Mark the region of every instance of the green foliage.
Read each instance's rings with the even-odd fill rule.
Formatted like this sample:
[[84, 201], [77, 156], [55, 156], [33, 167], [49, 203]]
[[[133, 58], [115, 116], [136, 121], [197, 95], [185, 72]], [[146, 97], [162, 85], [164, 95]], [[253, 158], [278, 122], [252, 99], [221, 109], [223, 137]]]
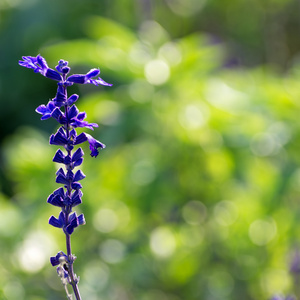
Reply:
[[[87, 147], [83, 168], [87, 177], [83, 182], [83, 204], [80, 208], [85, 215], [87, 224], [72, 235], [72, 244], [76, 257], [75, 272], [81, 277], [80, 288], [83, 299], [96, 300], [130, 299], [153, 300], [200, 300], [265, 299], [278, 292], [290, 293], [294, 291], [292, 276], [287, 272], [291, 252], [297, 248], [299, 237], [299, 221], [298, 196], [300, 191], [299, 150], [300, 141], [299, 112], [299, 75], [296, 64], [283, 78], [270, 67], [262, 66], [249, 69], [224, 67], [227, 51], [222, 44], [213, 44], [209, 35], [197, 32], [182, 35], [154, 21], [144, 21], [137, 31], [121, 24], [126, 22], [134, 27], [127, 12], [117, 22], [99, 15], [85, 12], [78, 25], [82, 36], [45, 43], [39, 51], [52, 66], [61, 58], [68, 60], [74, 72], [84, 72], [89, 67], [100, 67], [102, 79], [115, 84], [113, 88], [82, 87], [78, 92], [81, 96], [78, 105], [80, 109], [87, 112], [89, 122], [98, 122], [100, 126], [93, 135], [107, 145], [97, 159], [89, 157]], [[2, 149], [6, 180], [12, 183], [10, 198], [4, 192], [0, 194], [0, 274], [0, 299], [64, 299], [64, 293], [54, 269], [49, 265], [49, 256], [64, 248], [64, 235], [58, 230], [47, 225], [47, 220], [51, 214], [57, 215], [59, 211], [46, 203], [47, 196], [58, 186], [54, 181], [57, 165], [51, 162], [56, 149], [48, 144], [48, 135], [55, 130], [54, 123], [49, 120], [48, 125], [20, 127], [4, 140]], [[214, 9], [217, 13], [227, 3], [231, 12], [247, 6], [239, 1], [215, 1], [205, 10]], [[226, 27], [245, 37], [253, 30], [250, 13], [243, 26]], [[172, 3], [172, 10], [193, 16], [189, 6], [178, 0]], [[274, 10], [285, 5], [284, 1], [264, 1], [255, 11], [257, 19], [264, 5], [274, 5]], [[31, 76], [25, 80], [29, 90], [42, 80]], [[55, 94], [55, 84], [44, 87], [49, 93], [48, 98]], [[36, 97], [37, 105], [42, 101], [34, 92], [30, 97]], [[39, 120], [32, 107], [31, 117]]]

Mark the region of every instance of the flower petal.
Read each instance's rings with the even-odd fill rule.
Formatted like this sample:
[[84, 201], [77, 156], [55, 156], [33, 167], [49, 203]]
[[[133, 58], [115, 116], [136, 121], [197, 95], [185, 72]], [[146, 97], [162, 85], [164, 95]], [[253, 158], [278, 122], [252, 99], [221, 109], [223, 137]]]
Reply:
[[59, 218], [55, 218], [54, 216], [51, 216], [49, 220], [49, 224], [53, 226], [58, 228], [62, 228], [64, 224], [64, 214], [65, 213], [61, 212], [60, 211]]
[[90, 79], [91, 78], [99, 75], [100, 74], [100, 70], [95, 68], [93, 69], [92, 69], [85, 75], [86, 79]]
[[76, 182], [85, 178], [87, 176], [85, 175], [84, 174], [81, 170], [79, 170], [75, 173], [74, 180]]
[[85, 75], [81, 74], [74, 74], [76, 75], [72, 75], [68, 77], [67, 81], [73, 83], [84, 84], [86, 80], [85, 77]]
[[79, 96], [76, 94], [71, 95], [68, 99], [67, 102], [67, 103], [69, 106], [76, 102], [78, 100]]
[[45, 77], [52, 79], [52, 80], [61, 81], [62, 79], [61, 75], [56, 71], [52, 69], [48, 68], [45, 73]]
[[53, 159], [53, 162], [62, 163], [64, 163], [65, 157], [64, 153], [59, 149], [58, 149]]

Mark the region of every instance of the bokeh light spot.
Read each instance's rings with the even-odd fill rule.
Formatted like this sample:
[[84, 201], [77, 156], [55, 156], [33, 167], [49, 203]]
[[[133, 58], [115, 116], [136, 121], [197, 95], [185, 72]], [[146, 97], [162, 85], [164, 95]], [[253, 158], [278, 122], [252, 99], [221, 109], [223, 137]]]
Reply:
[[94, 215], [93, 222], [95, 228], [100, 231], [106, 233], [110, 232], [114, 230], [115, 230], [118, 225], [119, 221], [119, 219], [115, 212], [113, 210], [106, 208], [102, 208]]
[[156, 60], [152, 60], [148, 62], [145, 66], [144, 73], [146, 78], [149, 83], [155, 85], [159, 85], [163, 84], [169, 79], [170, 73], [170, 69], [168, 65], [165, 61], [157, 59]]
[[207, 214], [207, 210], [205, 205], [201, 202], [200, 201], [192, 200], [193, 201], [189, 201], [182, 209], [182, 214], [184, 219], [188, 224], [193, 225], [197, 225], [203, 223], [205, 219]]
[[160, 58], [166, 61], [171, 65], [176, 65], [180, 63], [182, 59], [182, 55], [181, 52], [176, 44], [171, 42], [167, 42], [169, 43], [164, 44], [159, 50], [158, 54]]
[[94, 114], [97, 121], [102, 124], [107, 125], [113, 125], [117, 124], [120, 118], [121, 111], [120, 106], [119, 104], [113, 101], [107, 100], [102, 100], [95, 106], [94, 110]]
[[6, 283], [3, 288], [3, 292], [7, 299], [14, 300], [20, 300], [24, 299], [24, 296], [25, 292], [23, 287], [19, 281], [13, 280]]
[[204, 231], [202, 227], [198, 226], [191, 226], [185, 225], [187, 226], [182, 226], [179, 233], [180, 235], [180, 239], [183, 244], [188, 247], [195, 247], [199, 245], [203, 241], [204, 237]]
[[151, 232], [150, 239], [150, 247], [154, 254], [161, 257], [168, 257], [174, 253], [176, 246], [176, 241], [174, 235], [170, 229], [166, 227], [159, 227], [157, 228]]
[[13, 207], [5, 207], [2, 203], [2, 207], [0, 211], [0, 235], [5, 236], [9, 236], [14, 234], [19, 229], [22, 224], [22, 217], [17, 209]]
[[151, 55], [149, 52], [149, 50], [146, 45], [140, 42], [136, 42], [136, 43], [132, 45], [129, 55], [130, 61], [135, 65], [143, 65], [147, 63], [147, 62], [151, 60]]
[[[105, 287], [108, 282], [110, 274], [109, 269], [107, 265], [98, 261], [93, 261], [88, 263], [85, 267], [83, 274], [83, 281], [85, 285], [82, 287], [82, 291], [92, 291], [90, 292], [100, 291]], [[89, 295], [87, 298], [90, 299]]]
[[206, 97], [208, 101], [214, 106], [220, 109], [227, 111], [231, 113], [238, 112], [247, 108], [249, 104], [249, 99], [248, 95], [235, 89], [234, 89], [221, 80], [219, 79], [213, 79], [208, 82], [206, 93]]
[[154, 92], [154, 87], [146, 81], [142, 80], [135, 80], [129, 87], [129, 93], [132, 99], [137, 102], [140, 103], [144, 103], [150, 101], [152, 96]]
[[182, 126], [186, 129], [196, 129], [201, 127], [206, 123], [209, 118], [209, 110], [206, 106], [202, 105], [199, 104], [201, 103], [193, 103], [195, 104], [190, 104], [185, 107], [179, 114], [179, 121]]
[[262, 246], [268, 244], [276, 235], [277, 231], [277, 227], [275, 221], [271, 218], [267, 218], [269, 219], [261, 220], [256, 220], [250, 225], [249, 230], [249, 236], [252, 242], [258, 246]]
[[236, 207], [233, 202], [227, 201], [222, 201], [218, 203], [217, 203], [215, 207], [214, 208], [214, 215], [216, 219], [216, 220], [219, 224], [224, 226], [228, 226], [234, 223], [236, 220], [238, 216], [238, 212]]
[[209, 275], [208, 286], [210, 294], [218, 299], [220, 298], [218, 297], [224, 297], [228, 296], [232, 292], [234, 285], [234, 281], [232, 277], [228, 272], [224, 271], [215, 271], [210, 277]]
[[42, 231], [34, 231], [29, 234], [17, 251], [18, 258], [20, 266], [25, 272], [34, 273], [39, 271], [43, 268], [45, 264], [49, 262], [49, 257], [53, 254], [55, 246], [56, 246], [52, 238], [46, 232]]
[[101, 257], [104, 261], [112, 264], [117, 263], [123, 260], [125, 253], [125, 249], [126, 251], [125, 245], [119, 241], [114, 239], [109, 239], [102, 243], [100, 247], [99, 252]]
[[272, 294], [280, 293], [288, 288], [290, 284], [289, 275], [287, 271], [286, 270], [276, 269], [268, 269], [270, 270], [266, 270], [264, 274], [262, 274], [261, 279], [261, 285], [263, 289], [266, 293], [271, 295]]
[[148, 21], [143, 22], [140, 28], [139, 32], [139, 36], [142, 41], [146, 44], [162, 44], [164, 41], [169, 40], [168, 34], [160, 24], [155, 21], [151, 20], [146, 20]]
[[202, 8], [206, 2], [206, 0], [167, 0], [167, 3], [173, 12], [181, 16], [185, 16], [185, 17], [193, 15], [199, 12]]
[[271, 135], [267, 133], [259, 133], [254, 136], [251, 142], [250, 146], [253, 153], [254, 154], [262, 157], [271, 155], [275, 153], [278, 148], [278, 145], [272, 135]]
[[133, 166], [131, 174], [131, 178], [135, 184], [143, 186], [144, 185], [146, 185], [150, 183], [154, 180], [156, 175], [156, 171], [154, 166], [153, 163], [147, 160], [142, 160], [144, 161], [139, 161]]

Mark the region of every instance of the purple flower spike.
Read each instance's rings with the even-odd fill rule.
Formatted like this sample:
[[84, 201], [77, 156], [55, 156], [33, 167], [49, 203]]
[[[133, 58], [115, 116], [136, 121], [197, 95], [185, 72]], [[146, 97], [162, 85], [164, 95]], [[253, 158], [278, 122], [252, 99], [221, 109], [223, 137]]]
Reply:
[[71, 253], [71, 240], [70, 236], [78, 226], [85, 224], [85, 219], [83, 214], [77, 216], [76, 212], [72, 212], [73, 208], [82, 203], [82, 185], [78, 182], [86, 177], [83, 172], [79, 169], [75, 171], [74, 169], [82, 164], [84, 152], [80, 147], [73, 153], [74, 147], [84, 142], [88, 141], [92, 157], [98, 156], [99, 150], [105, 148], [105, 145], [94, 138], [90, 135], [84, 132], [77, 135], [76, 128], [87, 128], [94, 130], [98, 125], [94, 123], [89, 123], [85, 120], [87, 116], [85, 112], [80, 112], [74, 103], [78, 100], [79, 96], [75, 93], [68, 97], [67, 88], [74, 84], [88, 84], [108, 86], [113, 85], [104, 81], [101, 77], [95, 78], [100, 74], [100, 70], [95, 68], [84, 74], [75, 74], [68, 77], [70, 70], [67, 61], [61, 59], [55, 69], [49, 68], [47, 62], [40, 54], [35, 57], [31, 56], [23, 56], [18, 65], [34, 70], [33, 71], [53, 80], [57, 81], [57, 90], [55, 96], [46, 105], [42, 104], [36, 108], [36, 112], [42, 115], [40, 120], [45, 120], [51, 117], [59, 123], [60, 127], [57, 132], [51, 135], [49, 141], [51, 145], [61, 146], [62, 149], [58, 149], [53, 158], [53, 162], [63, 164], [63, 168], [59, 168], [56, 174], [56, 182], [64, 186], [57, 189], [48, 197], [47, 202], [52, 205], [61, 209], [58, 217], [52, 216], [49, 219], [49, 224], [57, 228], [61, 228], [66, 236], [67, 254], [61, 251], [57, 255], [50, 258], [51, 266], [57, 266], [57, 272], [65, 288], [68, 299], [72, 299], [72, 295], [68, 293], [67, 284], [71, 284], [77, 300], [81, 299], [77, 284], [78, 284], [78, 277], [74, 274], [73, 265], [76, 257]]

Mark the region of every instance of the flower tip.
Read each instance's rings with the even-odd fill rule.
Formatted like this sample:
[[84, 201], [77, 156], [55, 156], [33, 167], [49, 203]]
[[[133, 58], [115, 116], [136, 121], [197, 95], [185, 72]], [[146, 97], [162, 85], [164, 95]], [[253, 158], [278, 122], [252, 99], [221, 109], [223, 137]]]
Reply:
[[92, 69], [86, 74], [86, 78], [89, 79], [96, 76], [100, 74], [100, 70], [95, 68], [93, 69]]

